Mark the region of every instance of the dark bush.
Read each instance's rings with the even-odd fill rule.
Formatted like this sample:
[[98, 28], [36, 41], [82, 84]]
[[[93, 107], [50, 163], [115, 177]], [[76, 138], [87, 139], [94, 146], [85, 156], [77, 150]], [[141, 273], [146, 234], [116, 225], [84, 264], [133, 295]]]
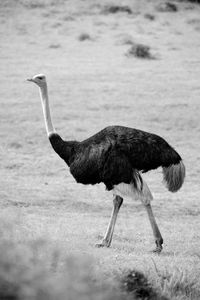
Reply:
[[151, 20], [151, 21], [155, 20], [155, 16], [151, 14], [147, 13], [144, 15], [145, 18]]
[[91, 36], [87, 33], [84, 33], [80, 34], [78, 38], [80, 42], [81, 41], [92, 40]]
[[181, 2], [188, 2], [200, 4], [200, 0], [178, 0]]
[[130, 57], [133, 56], [138, 57], [136, 58], [149, 59], [155, 59], [155, 58], [150, 52], [150, 47], [142, 44], [134, 44], [133, 42], [133, 44], [126, 54], [126, 56]]
[[122, 289], [128, 293], [132, 295], [131, 299], [151, 300], [166, 300], [168, 299], [158, 294], [149, 283], [147, 279], [144, 275], [144, 274], [138, 271], [133, 270], [126, 272], [121, 281]]
[[174, 12], [178, 11], [178, 10], [177, 6], [173, 3], [169, 2], [164, 2], [166, 3], [160, 3], [156, 8], [158, 11], [163, 12]]
[[124, 13], [132, 14], [132, 11], [129, 6], [125, 6], [111, 5], [107, 5], [107, 7], [106, 5], [102, 11], [102, 13], [107, 14], [113, 14], [121, 12], [126, 12]]

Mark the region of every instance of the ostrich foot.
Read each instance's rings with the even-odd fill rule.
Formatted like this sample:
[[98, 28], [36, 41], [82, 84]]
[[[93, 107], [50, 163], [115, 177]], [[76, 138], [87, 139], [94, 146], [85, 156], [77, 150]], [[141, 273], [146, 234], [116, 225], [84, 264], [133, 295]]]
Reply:
[[163, 248], [162, 246], [163, 242], [162, 238], [160, 241], [160, 239], [156, 241], [156, 247], [153, 251], [153, 253], [155, 253], [160, 254]]
[[162, 250], [162, 246], [158, 247], [157, 247], [151, 252], [155, 253], [160, 254]]
[[106, 240], [103, 240], [99, 243], [95, 244], [95, 246], [99, 248], [104, 247], [110, 247], [111, 242]]

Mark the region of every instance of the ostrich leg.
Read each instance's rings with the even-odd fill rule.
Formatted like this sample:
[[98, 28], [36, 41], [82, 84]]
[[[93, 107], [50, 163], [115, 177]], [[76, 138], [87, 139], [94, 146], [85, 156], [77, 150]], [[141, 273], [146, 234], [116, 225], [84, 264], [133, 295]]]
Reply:
[[153, 213], [150, 203], [146, 204], [144, 204], [147, 211], [150, 222], [153, 232], [155, 240], [156, 245], [156, 249], [152, 252], [159, 253], [162, 251], [163, 238], [162, 237], [159, 229], [154, 216]]
[[118, 213], [121, 206], [123, 202], [123, 198], [122, 198], [119, 196], [115, 196], [115, 198], [113, 200], [113, 208], [110, 221], [105, 235], [101, 243], [96, 244], [97, 247], [109, 247], [111, 243], [114, 230], [115, 225], [117, 218]]

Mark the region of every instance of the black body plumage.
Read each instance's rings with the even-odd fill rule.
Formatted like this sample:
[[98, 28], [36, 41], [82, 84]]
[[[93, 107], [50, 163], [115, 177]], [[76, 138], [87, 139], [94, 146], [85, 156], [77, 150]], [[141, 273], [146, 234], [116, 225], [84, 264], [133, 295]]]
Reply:
[[71, 173], [77, 182], [84, 184], [94, 184], [103, 182], [108, 190], [112, 189], [114, 185], [121, 183], [128, 183], [136, 181], [138, 178], [138, 171], [146, 172], [150, 170], [155, 169], [161, 166], [166, 168], [174, 164], [178, 164], [181, 160], [181, 158], [177, 152], [162, 138], [160, 136], [136, 129], [120, 126], [109, 126], [87, 139], [81, 142], [73, 141], [63, 141], [61, 137], [56, 133], [52, 134], [49, 138], [53, 148], [56, 152], [67, 164], [70, 168]]

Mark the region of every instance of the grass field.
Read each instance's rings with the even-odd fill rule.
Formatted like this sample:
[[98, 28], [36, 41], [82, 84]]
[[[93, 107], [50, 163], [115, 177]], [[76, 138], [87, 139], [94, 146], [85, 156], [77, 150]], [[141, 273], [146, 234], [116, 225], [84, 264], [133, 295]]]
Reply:
[[[171, 299], [200, 299], [200, 242], [199, 169], [200, 158], [199, 147], [200, 130], [199, 126], [200, 64], [200, 6], [186, 2], [175, 2], [178, 12], [163, 12], [158, 8], [164, 1], [122, 1], [132, 12], [110, 12], [107, 5], [122, 5], [121, 1], [41, 0], [5, 0], [0, 2], [0, 137], [1, 180], [0, 187], [1, 226], [0, 261], [2, 268], [0, 279], [13, 289], [12, 293], [26, 299], [118, 299], [127, 299], [128, 295], [120, 294], [118, 278], [128, 269], [142, 272], [159, 295]], [[147, 173], [145, 177], [154, 196], [153, 209], [164, 239], [164, 249], [160, 256], [151, 253], [154, 243], [146, 212], [141, 203], [127, 199], [120, 212], [111, 248], [101, 249], [93, 247], [105, 232], [112, 208], [112, 195], [105, 191], [104, 185], [88, 186], [79, 185], [75, 182], [65, 165], [53, 151], [46, 136], [39, 96], [37, 88], [24, 80], [38, 73], [43, 73], [47, 76], [53, 121], [58, 132], [65, 139], [83, 140], [108, 125], [117, 124], [138, 128], [159, 134], [175, 147], [183, 158], [187, 172], [186, 180], [182, 190], [175, 194], [169, 193], [162, 184], [161, 170]], [[144, 59], [129, 55], [132, 45], [147, 44], [154, 59]], [[0, 281], [0, 292], [5, 287]]]

